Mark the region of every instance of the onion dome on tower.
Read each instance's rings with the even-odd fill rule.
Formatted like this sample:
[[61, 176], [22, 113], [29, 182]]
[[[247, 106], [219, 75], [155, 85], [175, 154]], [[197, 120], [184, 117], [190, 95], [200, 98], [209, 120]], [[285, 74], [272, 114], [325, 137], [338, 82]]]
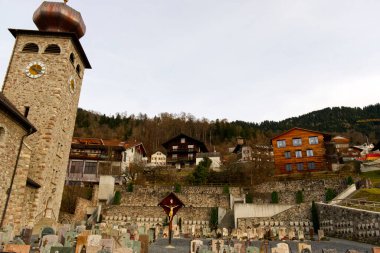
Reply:
[[81, 38], [85, 33], [86, 27], [80, 13], [72, 8], [66, 4], [67, 1], [65, 0], [64, 3], [56, 2], [48, 2], [46, 1], [41, 4], [38, 9], [34, 12], [33, 19], [34, 22], [40, 31], [55, 32], [64, 32], [75, 33], [78, 38]]

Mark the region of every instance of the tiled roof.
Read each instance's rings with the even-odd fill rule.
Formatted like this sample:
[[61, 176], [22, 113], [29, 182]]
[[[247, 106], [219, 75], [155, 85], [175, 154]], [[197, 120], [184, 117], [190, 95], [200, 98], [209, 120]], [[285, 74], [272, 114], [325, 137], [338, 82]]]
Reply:
[[20, 123], [23, 128], [28, 131], [29, 134], [31, 134], [37, 131], [37, 130], [33, 125], [24, 115], [20, 113], [14, 105], [6, 98], [2, 92], [0, 92], [0, 109], [1, 109], [19, 123]]

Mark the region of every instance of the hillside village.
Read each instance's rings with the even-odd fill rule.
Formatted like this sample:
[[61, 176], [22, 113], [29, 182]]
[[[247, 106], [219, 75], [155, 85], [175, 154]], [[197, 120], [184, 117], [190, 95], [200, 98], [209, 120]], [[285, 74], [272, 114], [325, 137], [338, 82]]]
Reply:
[[34, 13], [33, 20], [39, 30], [8, 29], [16, 40], [0, 97], [0, 181], [0, 252], [80, 253], [85, 252], [117, 253], [138, 252], [203, 252], [207, 253], [242, 252], [273, 252], [288, 253], [296, 250], [301, 253], [322, 252], [380, 252], [380, 146], [379, 131], [380, 103], [362, 108], [331, 108], [278, 122], [255, 123], [199, 120], [188, 114], [176, 117], [164, 113], [152, 119], [146, 116], [111, 117], [78, 109], [79, 96], [85, 69], [90, 69], [91, 65], [80, 42], [86, 28], [80, 13], [64, 2], [43, 2]]

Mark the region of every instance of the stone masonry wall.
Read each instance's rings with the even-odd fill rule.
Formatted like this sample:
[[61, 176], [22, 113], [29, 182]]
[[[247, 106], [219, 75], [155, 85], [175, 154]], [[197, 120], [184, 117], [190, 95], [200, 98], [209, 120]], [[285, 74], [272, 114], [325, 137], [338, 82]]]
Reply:
[[[0, 139], [0, 183], [0, 214], [2, 215], [4, 210], [7, 196], [7, 192], [10, 187], [11, 181], [12, 176], [15, 168], [17, 157], [21, 142], [22, 138], [27, 132], [11, 118], [6, 114], [2, 111], [0, 111], [0, 126], [4, 131]], [[22, 162], [16, 172], [21, 174], [17, 175], [14, 181], [12, 195], [17, 197], [20, 193], [22, 196], [23, 187], [25, 187], [25, 181], [20, 183], [20, 177], [27, 172], [28, 167], [24, 167]], [[17, 214], [15, 207], [10, 203], [7, 209], [7, 214]], [[14, 221], [14, 216], [6, 216], [5, 224]], [[25, 145], [25, 150], [23, 154], [24, 158], [28, 156], [28, 150]], [[22, 205], [19, 207], [22, 209]], [[23, 198], [20, 199], [23, 201]]]
[[318, 211], [320, 225], [320, 229], [324, 230], [325, 235], [338, 238], [342, 238], [367, 243], [380, 245], [380, 212], [376, 212], [356, 209], [342, 206], [325, 204], [321, 203], [316, 203]]
[[255, 204], [266, 203], [271, 203], [271, 194], [274, 190], [278, 192], [279, 199], [279, 203], [286, 204], [296, 204], [296, 192], [300, 190], [303, 192], [304, 201], [305, 203], [315, 201], [324, 201], [325, 195], [325, 189], [330, 188], [335, 189], [338, 193], [343, 191], [347, 187], [345, 184], [343, 179], [333, 178], [332, 179], [318, 180], [304, 179], [306, 180], [282, 181], [272, 182], [268, 182], [260, 184], [255, 187], [255, 191], [253, 196], [253, 200]]
[[[140, 219], [153, 218], [154, 220], [159, 219], [163, 222], [166, 218], [166, 215], [164, 211], [161, 207], [155, 206], [149, 206], [145, 207], [139, 206], [115, 206], [104, 207], [102, 214], [103, 220], [109, 223], [119, 224], [121, 222], [132, 221], [136, 222]], [[201, 207], [194, 208], [192, 207], [183, 207], [177, 212], [176, 216], [184, 221], [210, 221], [210, 216], [211, 208]]]
[[[182, 187], [180, 193], [176, 193], [177, 197], [188, 207], [222, 207], [228, 209], [229, 207], [229, 195], [223, 193], [223, 187]], [[158, 203], [172, 191], [175, 190], [171, 187], [145, 187], [135, 186], [133, 192], [129, 192], [121, 191], [122, 195], [121, 200], [121, 206], [157, 206]], [[236, 195], [240, 192], [239, 188], [234, 188], [229, 190]]]

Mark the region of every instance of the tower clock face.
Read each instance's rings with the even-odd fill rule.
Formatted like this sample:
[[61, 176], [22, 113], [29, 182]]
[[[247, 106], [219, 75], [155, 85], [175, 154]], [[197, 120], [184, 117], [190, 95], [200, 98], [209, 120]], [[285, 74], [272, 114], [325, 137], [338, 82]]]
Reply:
[[36, 78], [41, 77], [44, 73], [45, 75], [46, 69], [45, 65], [42, 62], [36, 61], [34, 62], [29, 63], [25, 70], [26, 75], [31, 78]]

